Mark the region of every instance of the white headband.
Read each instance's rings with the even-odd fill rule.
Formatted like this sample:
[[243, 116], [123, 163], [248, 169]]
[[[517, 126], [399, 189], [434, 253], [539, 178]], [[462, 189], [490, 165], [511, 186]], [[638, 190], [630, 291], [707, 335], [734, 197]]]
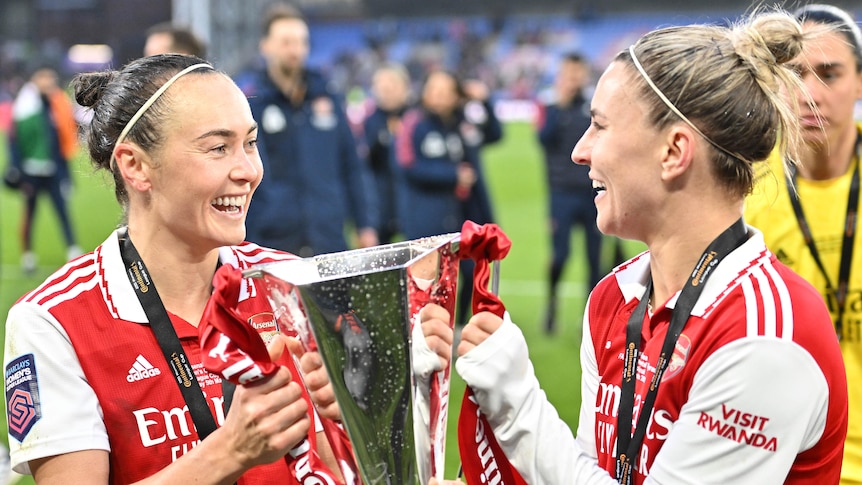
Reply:
[[628, 50], [634, 64], [642, 77], [654, 92], [672, 112], [693, 129], [697, 133], [717, 149], [729, 155], [742, 161], [749, 162], [746, 158], [734, 152], [728, 150], [718, 144], [706, 135], [691, 121], [673, 104], [655, 84], [649, 76], [637, 58], [634, 51], [634, 45], [631, 45]]
[[184, 75], [192, 71], [202, 68], [207, 68], [214, 69], [211, 65], [204, 63], [199, 63], [188, 67], [178, 72], [166, 82], [156, 91], [151, 96], [137, 111], [125, 126], [121, 132], [115, 144], [112, 152], [111, 165], [113, 166], [114, 155], [113, 154], [119, 144], [123, 142], [128, 134], [137, 122], [143, 115], [161, 96], [174, 82]]

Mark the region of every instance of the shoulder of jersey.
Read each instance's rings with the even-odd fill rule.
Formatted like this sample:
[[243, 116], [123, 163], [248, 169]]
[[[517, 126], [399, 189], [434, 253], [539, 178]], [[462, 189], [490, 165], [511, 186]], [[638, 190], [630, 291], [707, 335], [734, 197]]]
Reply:
[[261, 246], [255, 243], [246, 241], [236, 246], [230, 247], [236, 255], [238, 260], [245, 265], [251, 265], [298, 259], [298, 256], [290, 253]]
[[53, 300], [65, 300], [97, 286], [99, 277], [99, 272], [97, 263], [100, 253], [96, 251], [79, 257], [68, 262], [52, 274], [40, 285], [20, 298], [18, 302], [29, 302], [43, 305]]

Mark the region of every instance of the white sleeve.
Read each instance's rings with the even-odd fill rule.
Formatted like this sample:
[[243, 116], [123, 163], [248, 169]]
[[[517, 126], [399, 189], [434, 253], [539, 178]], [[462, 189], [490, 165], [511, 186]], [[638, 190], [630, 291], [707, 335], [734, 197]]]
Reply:
[[607, 472], [599, 467], [595, 455], [595, 446], [584, 450], [585, 441], [574, 438], [568, 425], [560, 417], [540, 387], [530, 360], [525, 340], [519, 328], [512, 323], [507, 312], [502, 326], [484, 342], [457, 360], [455, 367], [475, 394], [481, 410], [486, 416], [503, 451], [527, 483], [539, 484], [552, 483], [576, 483], [585, 485], [618, 484]]
[[[17, 416], [14, 411], [9, 413], [8, 423], [20, 431], [21, 443], [10, 430], [9, 443], [13, 469], [19, 473], [30, 474], [28, 462], [35, 459], [88, 449], [110, 450], [101, 407], [94, 391], [87, 381], [67, 333], [52, 315], [37, 305], [29, 303], [18, 303], [11, 308], [7, 316], [4, 361], [6, 373], [6, 398], [8, 411], [10, 397], [21, 402], [11, 407], [21, 412]], [[19, 359], [32, 367], [28, 375], [28, 385], [37, 392], [30, 393], [17, 386], [8, 364]]]
[[688, 398], [652, 466], [648, 482], [665, 484], [684, 483], [722, 484], [729, 483], [783, 483], [797, 454], [810, 448], [820, 439], [825, 427], [829, 396], [827, 383], [817, 363], [809, 353], [792, 341], [757, 337], [742, 339], [724, 346], [708, 358], [696, 373]]

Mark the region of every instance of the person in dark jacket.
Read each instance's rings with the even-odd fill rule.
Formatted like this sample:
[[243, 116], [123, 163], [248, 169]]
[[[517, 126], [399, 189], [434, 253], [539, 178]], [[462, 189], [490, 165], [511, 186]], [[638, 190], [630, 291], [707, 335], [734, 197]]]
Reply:
[[309, 50], [309, 34], [306, 22], [297, 10], [287, 4], [276, 4], [267, 12], [260, 48], [266, 67], [239, 84], [248, 97], [254, 118], [260, 125], [259, 144], [265, 175], [247, 218], [248, 240], [303, 256], [342, 251], [355, 244], [349, 243], [344, 232], [349, 225], [357, 230], [355, 246], [366, 247], [376, 245], [377, 206], [369, 171], [359, 158], [355, 141], [344, 110], [342, 97], [330, 90], [321, 74], [305, 66]]
[[410, 99], [410, 79], [407, 70], [401, 65], [392, 63], [381, 66], [374, 74], [372, 81], [372, 91], [375, 102], [374, 110], [363, 122], [364, 146], [368, 163], [373, 175], [379, 204], [379, 224], [377, 228], [378, 237], [381, 244], [393, 242], [395, 237], [401, 232], [398, 223], [397, 210], [398, 192], [402, 183], [394, 154], [393, 143], [402, 123], [403, 116], [409, 105]]
[[[405, 238], [411, 239], [460, 231], [464, 221], [469, 220], [481, 224], [494, 222], [491, 201], [482, 173], [481, 148], [502, 138], [502, 127], [493, 110], [487, 86], [475, 79], [464, 83], [451, 73], [441, 70], [429, 74], [423, 86], [420, 107], [407, 113], [396, 142], [397, 157], [404, 177], [400, 222]], [[464, 323], [469, 316], [469, 306], [472, 287], [472, 263], [465, 260], [461, 265], [461, 279], [457, 322]]]
[[555, 79], [556, 102], [544, 108], [538, 136], [543, 149], [549, 193], [549, 208], [552, 254], [548, 277], [549, 289], [549, 300], [544, 323], [546, 333], [555, 331], [559, 283], [571, 252], [571, 232], [578, 224], [584, 231], [589, 269], [587, 294], [601, 279], [601, 256], [602, 236], [596, 225], [597, 210], [593, 201], [594, 195], [588, 166], [573, 164], [571, 157], [572, 149], [591, 123], [590, 100], [584, 93], [590, 79], [590, 65], [580, 54], [572, 53], [563, 57]]

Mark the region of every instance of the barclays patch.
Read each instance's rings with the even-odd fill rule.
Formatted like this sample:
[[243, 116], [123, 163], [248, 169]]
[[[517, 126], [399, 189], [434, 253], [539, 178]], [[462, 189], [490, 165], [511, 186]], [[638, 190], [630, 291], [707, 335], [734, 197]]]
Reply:
[[7, 408], [8, 434], [20, 442], [22, 442], [36, 422], [41, 418], [41, 407], [40, 403], [35, 358], [33, 354], [26, 354], [10, 362], [5, 369], [5, 384]]

